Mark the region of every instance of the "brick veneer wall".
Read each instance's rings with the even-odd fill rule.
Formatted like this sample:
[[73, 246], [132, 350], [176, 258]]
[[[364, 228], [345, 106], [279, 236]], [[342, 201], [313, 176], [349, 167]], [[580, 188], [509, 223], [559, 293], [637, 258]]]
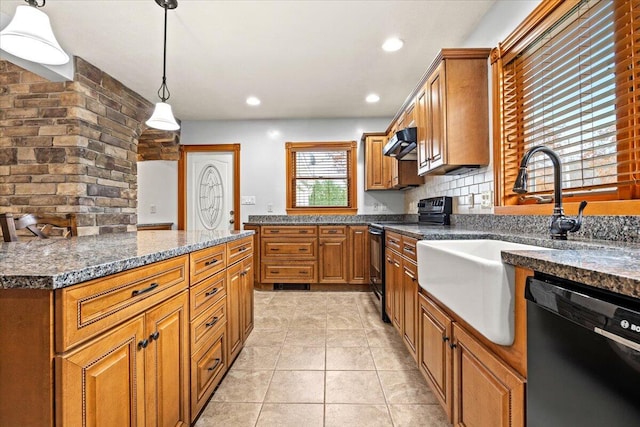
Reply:
[[137, 219], [137, 141], [145, 127], [144, 122], [150, 114], [154, 105], [112, 77], [80, 58], [75, 57], [75, 81], [56, 83], [50, 82], [7, 61], [0, 61], [0, 212], [22, 213], [26, 212], [77, 213], [79, 235], [134, 231]]

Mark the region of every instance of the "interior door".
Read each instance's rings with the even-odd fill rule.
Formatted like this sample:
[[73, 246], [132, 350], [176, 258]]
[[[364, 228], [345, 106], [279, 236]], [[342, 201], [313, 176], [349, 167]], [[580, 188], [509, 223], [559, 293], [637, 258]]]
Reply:
[[239, 229], [239, 143], [228, 145], [212, 145], [182, 146], [179, 167], [181, 182], [179, 190], [179, 209], [178, 228], [188, 230], [230, 230]]

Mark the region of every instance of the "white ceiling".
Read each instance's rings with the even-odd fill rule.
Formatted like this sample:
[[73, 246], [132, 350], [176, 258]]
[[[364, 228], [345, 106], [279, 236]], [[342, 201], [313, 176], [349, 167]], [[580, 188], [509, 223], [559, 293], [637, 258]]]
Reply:
[[[178, 0], [179, 8], [169, 11], [168, 24], [167, 82], [171, 93], [170, 102], [177, 117], [183, 120], [290, 118], [379, 117], [393, 116], [418, 81], [441, 47], [459, 47], [495, 0], [343, 1], [290, 1]], [[155, 103], [162, 74], [163, 9], [152, 0], [49, 0], [43, 9], [49, 16], [59, 42], [68, 53], [81, 57], [110, 74], [132, 89]], [[405, 48], [395, 53], [386, 53], [379, 47], [388, 36], [397, 36], [405, 40]], [[1, 0], [0, 11], [12, 16], [17, 5], [25, 4], [23, 0]], [[363, 99], [371, 92], [379, 93], [381, 100], [378, 104], [366, 104]], [[263, 100], [259, 107], [250, 107], [244, 102], [251, 94]]]

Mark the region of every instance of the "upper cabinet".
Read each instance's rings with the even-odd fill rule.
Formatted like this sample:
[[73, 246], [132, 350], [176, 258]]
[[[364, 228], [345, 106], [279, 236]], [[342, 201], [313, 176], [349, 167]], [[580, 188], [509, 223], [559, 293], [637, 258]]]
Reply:
[[414, 113], [418, 136], [417, 159], [418, 174], [443, 174], [460, 168], [483, 166], [489, 163], [488, 71], [487, 61], [490, 49], [443, 49], [429, 69], [422, 85], [416, 95]]
[[387, 135], [378, 133], [363, 134], [365, 146], [365, 172], [366, 176], [365, 185], [365, 190], [384, 190], [391, 189], [391, 162], [392, 158], [383, 155], [383, 148], [388, 140]]

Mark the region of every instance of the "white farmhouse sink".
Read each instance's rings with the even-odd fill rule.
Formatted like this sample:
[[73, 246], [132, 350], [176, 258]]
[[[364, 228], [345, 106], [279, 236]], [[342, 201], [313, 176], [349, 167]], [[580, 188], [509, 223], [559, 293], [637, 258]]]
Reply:
[[492, 342], [501, 345], [512, 345], [514, 338], [514, 300], [515, 276], [514, 267], [501, 261], [501, 250], [551, 250], [541, 247], [495, 240], [439, 240], [437, 241], [418, 241], [417, 246], [419, 285], [458, 315]]

